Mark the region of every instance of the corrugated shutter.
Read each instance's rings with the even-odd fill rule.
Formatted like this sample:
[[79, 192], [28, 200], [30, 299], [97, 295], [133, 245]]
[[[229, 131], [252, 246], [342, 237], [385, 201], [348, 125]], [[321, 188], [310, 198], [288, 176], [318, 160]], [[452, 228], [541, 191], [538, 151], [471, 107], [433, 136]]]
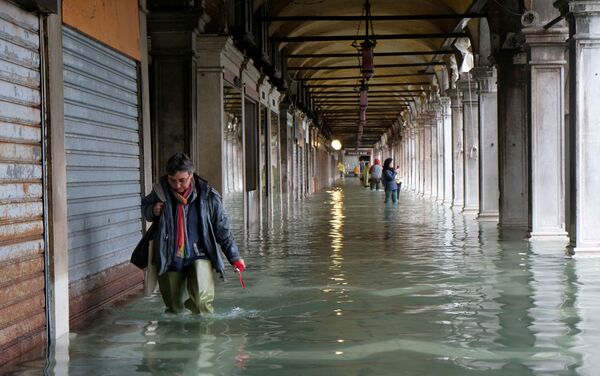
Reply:
[[65, 138], [67, 153], [67, 195], [69, 263], [69, 279], [72, 283], [127, 261], [134, 247], [141, 237], [142, 225], [140, 206], [141, 195], [140, 154], [140, 131], [139, 127], [137, 70], [135, 61], [90, 39], [74, 30], [63, 27], [63, 43], [65, 115]]
[[4, 1], [0, 0], [0, 364], [45, 341], [45, 327], [44, 228], [41, 108], [40, 80], [39, 27], [38, 17]]

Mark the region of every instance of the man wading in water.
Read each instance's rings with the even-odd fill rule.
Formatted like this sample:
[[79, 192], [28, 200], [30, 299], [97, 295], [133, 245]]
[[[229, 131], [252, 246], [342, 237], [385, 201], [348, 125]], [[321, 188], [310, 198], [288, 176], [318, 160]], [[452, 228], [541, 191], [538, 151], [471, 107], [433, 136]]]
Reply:
[[155, 184], [151, 193], [142, 200], [142, 208], [145, 219], [152, 222], [159, 221], [153, 234], [154, 246], [153, 257], [158, 269], [158, 276], [159, 289], [168, 312], [176, 313], [183, 312], [185, 308], [197, 314], [213, 312], [214, 287], [213, 270], [217, 271], [223, 279], [224, 265], [217, 243], [228, 260], [238, 272], [242, 272], [245, 268], [244, 260], [240, 257], [237, 246], [230, 231], [228, 221], [222, 205], [221, 198], [217, 191], [209, 186], [207, 182], [194, 173], [194, 165], [185, 153], [176, 153], [168, 159], [166, 169], [167, 175], [161, 177], [159, 182]]

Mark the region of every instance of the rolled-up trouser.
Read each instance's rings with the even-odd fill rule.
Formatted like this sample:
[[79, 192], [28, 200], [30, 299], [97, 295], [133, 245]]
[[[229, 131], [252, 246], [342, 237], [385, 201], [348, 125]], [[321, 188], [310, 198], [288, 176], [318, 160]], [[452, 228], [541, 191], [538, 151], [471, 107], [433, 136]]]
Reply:
[[194, 261], [193, 265], [181, 272], [169, 271], [158, 277], [159, 289], [168, 312], [178, 313], [183, 312], [185, 308], [197, 314], [212, 313], [213, 311], [212, 303], [214, 299], [214, 281], [212, 267], [209, 260], [198, 259]]

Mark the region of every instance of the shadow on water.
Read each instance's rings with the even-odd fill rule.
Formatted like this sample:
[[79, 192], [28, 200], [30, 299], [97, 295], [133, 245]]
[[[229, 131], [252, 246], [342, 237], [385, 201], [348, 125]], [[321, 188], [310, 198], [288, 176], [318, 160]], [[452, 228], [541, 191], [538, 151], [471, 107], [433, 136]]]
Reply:
[[349, 178], [337, 186], [314, 195], [303, 202], [291, 204], [283, 216], [261, 232], [238, 240], [249, 269], [244, 273], [247, 289], [242, 289], [231, 271], [226, 282], [217, 284], [216, 313], [205, 317], [164, 314], [160, 296], [130, 298], [126, 303], [106, 310], [96, 321], [53, 348], [50, 364], [39, 360], [19, 364], [13, 368], [14, 374], [38, 374], [45, 366], [48, 374], [101, 375], [420, 375], [595, 375], [600, 366], [600, 262], [596, 259], [565, 259], [563, 245], [530, 243], [522, 232], [497, 229], [495, 224], [477, 220], [403, 190], [398, 204], [383, 204], [384, 194], [359, 187], [358, 180]]

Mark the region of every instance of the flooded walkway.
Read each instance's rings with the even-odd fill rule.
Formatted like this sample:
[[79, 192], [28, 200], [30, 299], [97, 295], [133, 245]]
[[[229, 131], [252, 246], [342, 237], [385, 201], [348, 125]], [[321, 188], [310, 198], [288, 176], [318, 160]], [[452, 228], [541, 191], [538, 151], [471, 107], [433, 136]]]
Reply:
[[522, 233], [499, 233], [495, 224], [478, 221], [403, 190], [399, 204], [383, 204], [383, 192], [372, 192], [358, 186], [356, 179], [348, 179], [343, 186], [319, 193], [290, 208], [287, 220], [275, 221], [272, 229], [253, 239], [238, 239], [248, 266], [245, 277], [247, 287], [244, 291], [231, 271], [227, 283], [217, 283], [216, 313], [209, 317], [167, 315], [158, 296], [137, 299], [103, 313], [91, 326], [72, 334], [68, 350], [57, 348], [52, 363], [32, 362], [20, 365], [21, 373], [45, 367], [49, 374], [92, 375], [421, 375], [597, 375], [600, 368], [600, 261], [596, 259], [568, 259], [563, 256], [564, 249], [553, 245], [533, 250]]

